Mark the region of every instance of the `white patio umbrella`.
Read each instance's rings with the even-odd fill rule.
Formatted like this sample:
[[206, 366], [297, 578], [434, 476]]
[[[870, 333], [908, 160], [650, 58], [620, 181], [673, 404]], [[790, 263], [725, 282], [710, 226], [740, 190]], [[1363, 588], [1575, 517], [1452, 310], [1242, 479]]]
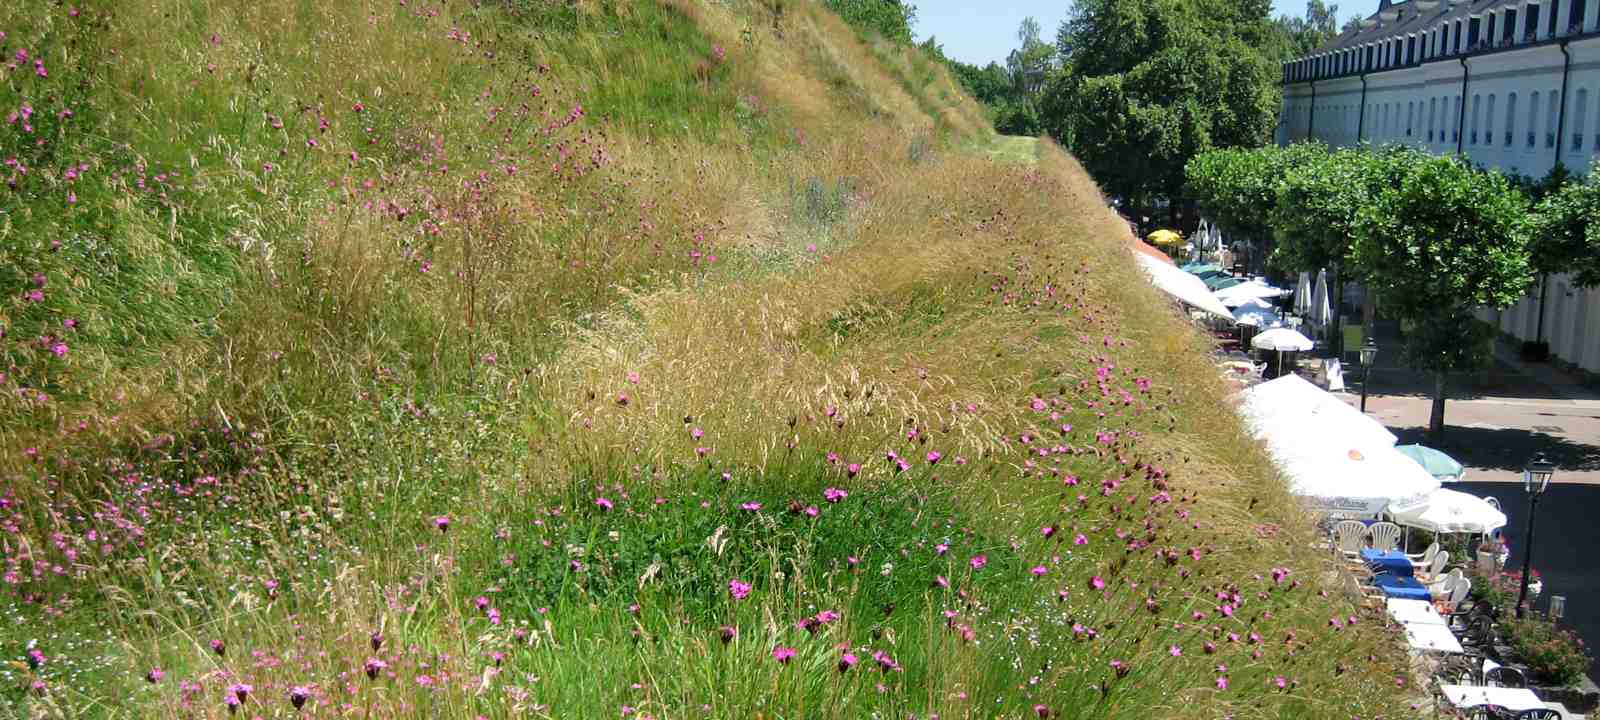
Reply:
[[1388, 511], [1398, 524], [1424, 529], [1437, 533], [1470, 533], [1485, 534], [1505, 526], [1507, 522], [1506, 515], [1479, 497], [1447, 488], [1441, 488], [1415, 502], [1404, 504], [1391, 504]]
[[1424, 501], [1427, 495], [1439, 488], [1439, 482], [1414, 462], [1389, 446], [1359, 438], [1348, 437], [1334, 426], [1320, 426], [1313, 424], [1280, 424], [1269, 428], [1265, 439], [1269, 455], [1289, 479], [1291, 493], [1308, 499], [1313, 506], [1330, 513], [1347, 516], [1371, 517], [1396, 504], [1407, 506]]
[[1314, 343], [1303, 335], [1296, 331], [1288, 328], [1274, 328], [1256, 335], [1251, 341], [1252, 346], [1258, 349], [1278, 351], [1278, 374], [1283, 375], [1283, 353], [1287, 351], [1306, 351], [1314, 348]]
[[1285, 290], [1271, 286], [1263, 282], [1253, 280], [1216, 291], [1214, 295], [1227, 307], [1236, 307], [1250, 300], [1259, 299], [1267, 299], [1279, 297], [1287, 293]]
[[1138, 261], [1157, 288], [1187, 304], [1223, 318], [1234, 319], [1230, 309], [1220, 303], [1207, 288], [1200, 278], [1143, 253], [1135, 253]]
[[1253, 437], [1264, 439], [1285, 427], [1306, 427], [1320, 433], [1335, 435], [1363, 445], [1393, 446], [1397, 439], [1382, 423], [1358, 410], [1334, 395], [1293, 374], [1262, 383], [1240, 393], [1239, 413]]
[[1304, 316], [1309, 314], [1311, 306], [1312, 285], [1311, 274], [1303, 271], [1299, 273], [1294, 299], [1294, 309], [1297, 314]]
[[1259, 299], [1252, 299], [1233, 309], [1232, 313], [1237, 325], [1253, 327], [1270, 328], [1282, 325], [1282, 319], [1275, 311], [1271, 304]]

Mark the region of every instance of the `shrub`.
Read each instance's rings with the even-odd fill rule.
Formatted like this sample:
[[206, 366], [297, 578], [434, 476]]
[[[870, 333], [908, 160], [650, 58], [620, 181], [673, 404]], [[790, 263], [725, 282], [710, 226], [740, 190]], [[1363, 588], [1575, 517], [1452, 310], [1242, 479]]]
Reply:
[[1507, 620], [1503, 626], [1504, 632], [1516, 653], [1542, 682], [1560, 685], [1574, 684], [1584, 676], [1592, 660], [1582, 641], [1569, 631], [1558, 629], [1553, 622], [1537, 612], [1529, 612], [1525, 618]]

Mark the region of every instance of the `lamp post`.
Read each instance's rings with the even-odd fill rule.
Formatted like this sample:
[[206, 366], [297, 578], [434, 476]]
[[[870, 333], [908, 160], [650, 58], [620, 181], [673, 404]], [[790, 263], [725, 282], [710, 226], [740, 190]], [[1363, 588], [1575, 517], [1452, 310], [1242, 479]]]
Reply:
[[1547, 460], [1542, 452], [1537, 452], [1524, 468], [1524, 483], [1529, 502], [1529, 508], [1524, 543], [1524, 554], [1519, 594], [1516, 609], [1516, 617], [1522, 619], [1531, 573], [1531, 553], [1534, 534], [1534, 523], [1537, 500], [1550, 484], [1554, 471], [1554, 465]]
[[1378, 349], [1373, 339], [1369, 337], [1360, 349], [1360, 363], [1363, 368], [1362, 391], [1360, 405], [1361, 412], [1365, 413], [1370, 376]]

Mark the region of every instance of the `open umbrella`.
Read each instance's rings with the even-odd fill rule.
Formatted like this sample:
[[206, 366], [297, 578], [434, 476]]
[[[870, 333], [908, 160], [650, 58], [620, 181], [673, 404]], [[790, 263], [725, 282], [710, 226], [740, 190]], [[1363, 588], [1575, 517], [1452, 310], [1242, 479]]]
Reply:
[[1482, 498], [1466, 493], [1444, 488], [1439, 488], [1418, 501], [1391, 503], [1388, 511], [1398, 524], [1410, 527], [1415, 527], [1438, 533], [1470, 533], [1487, 534], [1506, 525], [1508, 520], [1503, 512], [1495, 508]]
[[1453, 482], [1461, 480], [1465, 471], [1461, 463], [1440, 450], [1425, 446], [1413, 444], [1397, 446], [1397, 450], [1411, 458], [1431, 474], [1443, 482]]
[[1259, 299], [1251, 299], [1232, 311], [1236, 324], [1246, 326], [1266, 328], [1282, 325], [1282, 319], [1274, 310], [1271, 304]]
[[1154, 244], [1172, 246], [1179, 245], [1183, 243], [1181, 235], [1174, 231], [1167, 229], [1160, 229], [1148, 234], [1147, 239]]
[[1250, 300], [1281, 297], [1286, 291], [1259, 281], [1250, 281], [1215, 290], [1215, 294], [1224, 304], [1230, 307], [1237, 307]]
[[1288, 328], [1274, 328], [1256, 335], [1251, 341], [1252, 346], [1258, 349], [1277, 351], [1278, 369], [1278, 374], [1283, 375], [1283, 353], [1287, 351], [1304, 351], [1314, 349], [1313, 341], [1296, 331]]
[[1208, 272], [1221, 273], [1222, 269], [1215, 264], [1199, 262], [1192, 262], [1181, 266], [1179, 268], [1194, 275], [1201, 275]]
[[1241, 279], [1223, 274], [1220, 274], [1203, 280], [1204, 283], [1210, 290], [1215, 291], [1228, 288], [1245, 283], [1246, 281]]

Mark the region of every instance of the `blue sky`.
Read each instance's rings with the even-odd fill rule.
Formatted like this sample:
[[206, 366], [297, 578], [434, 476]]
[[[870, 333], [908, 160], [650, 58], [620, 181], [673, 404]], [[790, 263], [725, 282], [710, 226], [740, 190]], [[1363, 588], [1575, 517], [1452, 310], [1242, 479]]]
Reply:
[[[934, 35], [948, 55], [964, 62], [982, 65], [992, 61], [1003, 62], [1007, 54], [1019, 44], [1016, 39], [1017, 29], [1024, 18], [1031, 16], [1039, 20], [1045, 40], [1051, 40], [1071, 5], [1071, 0], [912, 0], [917, 8], [916, 37], [918, 42]], [[1340, 21], [1358, 14], [1367, 15], [1376, 10], [1377, 0], [1345, 0], [1338, 3]], [[1304, 0], [1274, 0], [1274, 14], [1304, 15]]]

